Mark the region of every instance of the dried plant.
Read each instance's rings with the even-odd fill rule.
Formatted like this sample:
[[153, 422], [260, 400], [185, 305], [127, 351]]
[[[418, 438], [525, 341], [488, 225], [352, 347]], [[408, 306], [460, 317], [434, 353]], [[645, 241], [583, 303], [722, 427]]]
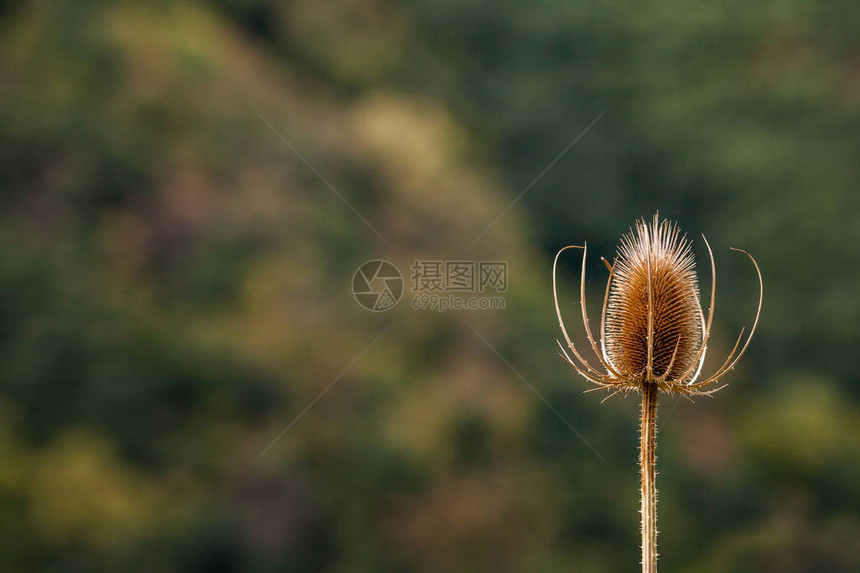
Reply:
[[[725, 386], [714, 387], [737, 363], [748, 347], [759, 320], [763, 295], [763, 282], [759, 267], [752, 255], [740, 249], [732, 249], [749, 257], [757, 273], [760, 287], [758, 307], [752, 327], [742, 347], [744, 328], [728, 357], [712, 375], [700, 380], [713, 320], [715, 293], [715, 262], [710, 246], [703, 236], [709, 254], [711, 270], [710, 303], [706, 319], [700, 302], [695, 264], [690, 242], [675, 225], [655, 215], [650, 225], [644, 220], [638, 221], [635, 230], [623, 237], [613, 264], [603, 259], [609, 271], [601, 316], [599, 349], [592, 334], [586, 309], [585, 290], [586, 246], [568, 246], [559, 251], [553, 263], [553, 294], [559, 323], [571, 357], [559, 341], [563, 356], [581, 376], [601, 389], [610, 390], [608, 398], [620, 392], [636, 391], [642, 394], [640, 438], [642, 573], [656, 573], [656, 438], [657, 398], [660, 391], [687, 397], [712, 394]], [[580, 286], [580, 304], [586, 337], [599, 363], [599, 367], [592, 366], [573, 344], [564, 325], [558, 303], [556, 283], [556, 270], [559, 256], [565, 249], [583, 249]]]

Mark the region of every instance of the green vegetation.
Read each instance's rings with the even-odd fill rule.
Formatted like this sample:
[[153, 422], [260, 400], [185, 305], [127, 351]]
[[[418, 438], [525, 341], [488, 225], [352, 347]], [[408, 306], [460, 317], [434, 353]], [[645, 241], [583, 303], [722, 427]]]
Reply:
[[[855, 349], [860, 347], [860, 195], [859, 10], [850, 2], [614, 3], [412, 0], [14, 1], [0, 2], [0, 537], [0, 570], [11, 572], [204, 571], [370, 572], [633, 571], [638, 560], [636, 400], [600, 401], [558, 356], [550, 282], [551, 256], [563, 245], [585, 241], [604, 257], [636, 218], [659, 211], [689, 231], [701, 256], [700, 230], [713, 240], [720, 284], [711, 348], [722, 357], [756, 306], [757, 282], [744, 259], [727, 251], [730, 244], [753, 251], [766, 278], [767, 297], [755, 341], [717, 400], [662, 401], [659, 457], [661, 570], [697, 573], [856, 571], [860, 568], [860, 389]], [[390, 312], [374, 314], [359, 308], [348, 290], [355, 268], [373, 257], [393, 261], [406, 275], [414, 259], [509, 261], [505, 310], [432, 312], [411, 310], [408, 297]], [[475, 335], [475, 329], [600, 452], [605, 464]], [[576, 325], [576, 263], [561, 265], [567, 323]], [[269, 122], [394, 248], [387, 247], [259, 117]], [[390, 329], [255, 463], [257, 457], [390, 324]], [[594, 255], [589, 269], [591, 305], [598, 306], [605, 270]], [[466, 248], [529, 184], [533, 187], [470, 250]], [[603, 116], [536, 184], [534, 179], [603, 111]]]

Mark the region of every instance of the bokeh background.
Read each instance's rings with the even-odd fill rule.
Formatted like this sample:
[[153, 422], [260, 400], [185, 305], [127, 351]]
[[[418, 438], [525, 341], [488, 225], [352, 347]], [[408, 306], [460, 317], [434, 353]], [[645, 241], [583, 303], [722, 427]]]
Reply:
[[[638, 570], [637, 399], [592, 394], [558, 356], [550, 277], [552, 256], [560, 246], [589, 240], [589, 301], [596, 316], [606, 274], [600, 263], [636, 219], [659, 212], [682, 223], [702, 256], [702, 231], [716, 250], [718, 274], [716, 324], [707, 369], [715, 368], [755, 309], [757, 284], [752, 267], [728, 247], [744, 247], [757, 256], [766, 279], [765, 304], [757, 336], [727, 387], [713, 399], [662, 401], [659, 456], [661, 570], [695, 573], [860, 572], [860, 390], [858, 386], [860, 225], [860, 8], [848, 1], [766, 2], [394, 0], [0, 1], [0, 569], [9, 572], [616, 572]], [[356, 267], [374, 257], [393, 261], [406, 275], [413, 260], [505, 260], [510, 266], [505, 310], [433, 312], [410, 309], [408, 297], [388, 313], [369, 313], [354, 302], [349, 286]], [[560, 267], [564, 316], [579, 339], [577, 254], [569, 253]], [[596, 455], [535, 393], [539, 394], [600, 453]]]

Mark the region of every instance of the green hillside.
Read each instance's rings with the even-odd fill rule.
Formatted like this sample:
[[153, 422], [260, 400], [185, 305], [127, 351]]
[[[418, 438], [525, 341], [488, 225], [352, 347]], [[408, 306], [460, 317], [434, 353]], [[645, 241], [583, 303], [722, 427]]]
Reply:
[[[660, 214], [679, 221], [703, 257], [702, 231], [715, 249], [717, 272], [716, 322], [705, 370], [715, 370], [755, 311], [757, 281], [748, 262], [728, 249], [739, 246], [756, 255], [766, 280], [763, 317], [748, 353], [715, 399], [662, 401], [659, 456], [661, 570], [693, 573], [855, 573], [860, 567], [860, 386], [855, 353], [860, 344], [860, 74], [859, 9], [850, 2], [633, 3], [384, 0], [46, 1], [0, 1], [0, 571], [17, 572], [584, 572], [635, 571], [639, 564], [637, 400], [582, 392], [589, 387], [559, 358], [551, 285], [552, 257], [563, 245], [589, 243], [588, 300], [595, 329], [607, 273], [601, 262], [637, 218]], [[412, 309], [415, 261], [507, 262], [504, 308], [444, 311]], [[370, 259], [390, 260], [403, 274], [406, 294], [394, 309], [376, 314], [363, 309], [349, 292], [357, 267]], [[564, 317], [577, 342], [586, 343], [577, 307], [580, 256], [569, 251], [560, 264]]]

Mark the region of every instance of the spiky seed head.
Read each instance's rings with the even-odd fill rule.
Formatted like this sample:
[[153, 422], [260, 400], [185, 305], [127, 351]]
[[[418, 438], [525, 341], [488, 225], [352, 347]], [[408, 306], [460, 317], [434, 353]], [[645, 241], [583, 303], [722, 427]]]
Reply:
[[677, 226], [656, 216], [650, 225], [643, 220], [637, 222], [635, 230], [622, 238], [606, 311], [605, 349], [610, 363], [624, 378], [641, 380], [670, 380], [674, 382], [685, 382], [679, 379], [684, 373], [695, 371], [691, 366], [697, 359], [703, 341], [704, 319], [700, 303], [694, 256], [686, 236], [681, 235]]

